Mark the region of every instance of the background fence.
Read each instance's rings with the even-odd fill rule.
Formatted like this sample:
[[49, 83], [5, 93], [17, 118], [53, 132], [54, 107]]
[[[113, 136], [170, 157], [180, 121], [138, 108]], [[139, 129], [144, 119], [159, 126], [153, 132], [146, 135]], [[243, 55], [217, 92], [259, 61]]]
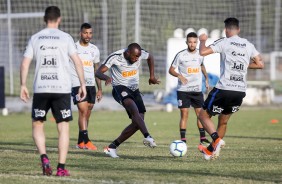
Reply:
[[[225, 18], [232, 16], [237, 17], [240, 21], [241, 32], [240, 35], [255, 44], [256, 48], [263, 54], [266, 68], [262, 71], [250, 71], [248, 76], [250, 80], [266, 80], [272, 82], [277, 92], [280, 92], [282, 88], [281, 82], [282, 78], [282, 54], [280, 53], [282, 44], [281, 20], [281, 0], [250, 0], [246, 1], [240, 0], [200, 0], [196, 1], [186, 0], [82, 0], [7, 0], [0, 0], [0, 66], [5, 66], [5, 91], [6, 95], [18, 95], [20, 87], [19, 82], [19, 68], [23, 52], [30, 36], [45, 27], [43, 20], [43, 16], [45, 8], [50, 5], [56, 5], [61, 9], [62, 17], [62, 23], [60, 29], [69, 33], [77, 40], [80, 26], [84, 22], [88, 22], [93, 25], [94, 32], [93, 43], [99, 47], [101, 54], [101, 60], [105, 59], [107, 55], [114, 51], [125, 47], [132, 42], [138, 42], [146, 50], [152, 53], [155, 58], [155, 63], [156, 75], [161, 78], [162, 84], [156, 88], [164, 89], [166, 72], [167, 40], [172, 37], [175, 29], [180, 28], [184, 30], [191, 28], [198, 30], [205, 27], [209, 33], [213, 30], [218, 29], [222, 31], [224, 26], [223, 22]], [[148, 92], [152, 91], [151, 86], [147, 85], [148, 75], [148, 68], [145, 61], [142, 66], [141, 87], [141, 91]], [[29, 78], [30, 83], [29, 86], [31, 89], [33, 77], [33, 71], [31, 68]]]

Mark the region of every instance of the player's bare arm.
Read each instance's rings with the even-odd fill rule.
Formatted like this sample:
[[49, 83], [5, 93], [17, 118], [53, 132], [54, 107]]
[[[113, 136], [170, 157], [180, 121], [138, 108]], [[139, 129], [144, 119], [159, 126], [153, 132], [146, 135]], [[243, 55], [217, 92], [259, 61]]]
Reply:
[[205, 56], [213, 53], [213, 50], [209, 47], [208, 47], [205, 45], [206, 43], [207, 38], [208, 40], [208, 36], [205, 34], [203, 34], [199, 36], [200, 45], [199, 47], [199, 51], [201, 56]]
[[106, 87], [107, 85], [111, 84], [112, 80], [110, 77], [104, 74], [107, 70], [108, 72], [108, 67], [103, 64], [99, 67], [99, 68], [95, 73], [95, 75], [98, 79], [106, 81], [105, 82]]
[[174, 67], [172, 65], [169, 69], [169, 74], [175, 77], [179, 78], [179, 80], [180, 80], [182, 84], [187, 84], [188, 82], [188, 80], [179, 73], [176, 72]]
[[82, 62], [77, 54], [76, 53], [70, 56], [75, 66], [77, 74], [79, 78], [80, 84], [80, 88], [78, 92], [79, 101], [81, 101], [86, 98], [87, 93], [86, 90], [86, 86], [85, 82], [84, 73]]
[[[95, 79], [97, 86], [98, 89], [96, 95], [97, 101], [100, 102], [102, 98], [102, 91], [101, 80], [97, 77], [95, 77]], [[98, 62], [97, 64], [96, 62], [94, 65], [94, 73], [96, 73], [97, 69], [98, 71], [99, 66]]]
[[208, 75], [205, 67], [203, 63], [201, 66], [201, 68], [202, 72], [205, 78], [205, 83], [207, 91], [209, 88]]
[[248, 67], [250, 69], [263, 69], [264, 67], [264, 63], [260, 54], [252, 58]]
[[155, 77], [154, 72], [154, 59], [152, 55], [150, 53], [148, 58], [147, 61], [147, 63], [149, 68], [150, 76], [149, 81], [149, 85], [154, 84], [160, 84], [161, 81], [157, 80], [159, 79]]
[[32, 59], [26, 57], [24, 58], [23, 59], [21, 64], [20, 75], [20, 82], [21, 86], [20, 97], [22, 101], [26, 102], [28, 101], [30, 97], [29, 96], [29, 92], [26, 86], [26, 82], [29, 69], [30, 64], [32, 60]]

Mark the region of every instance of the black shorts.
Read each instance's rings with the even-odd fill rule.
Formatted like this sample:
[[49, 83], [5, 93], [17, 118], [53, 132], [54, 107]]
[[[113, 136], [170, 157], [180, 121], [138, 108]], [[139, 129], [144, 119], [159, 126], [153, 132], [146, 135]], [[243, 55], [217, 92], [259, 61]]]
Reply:
[[213, 88], [210, 92], [207, 98], [204, 103], [203, 108], [205, 111], [206, 109], [208, 113], [213, 116], [217, 114], [230, 114], [238, 111], [240, 106], [241, 106], [243, 99], [245, 96], [246, 95], [245, 92], [231, 91], [227, 90], [223, 90], [215, 88]]
[[76, 105], [78, 103], [87, 101], [88, 103], [95, 104], [96, 96], [96, 87], [94, 86], [86, 86], [86, 89], [87, 95], [85, 99], [81, 101], [77, 101], [76, 96], [78, 93], [78, 91], [80, 87], [78, 86], [79, 87], [74, 87], [72, 88], [72, 92], [71, 94], [73, 98], [73, 103]]
[[50, 108], [51, 108], [52, 113], [56, 121], [56, 123], [59, 123], [65, 121], [67, 122], [72, 120], [71, 103], [71, 98], [70, 94], [49, 93], [36, 93], [33, 95], [32, 110], [32, 117], [34, 121], [46, 121], [46, 116]]
[[189, 92], [177, 91], [178, 108], [190, 108], [190, 106], [194, 107], [195, 108], [201, 108], [204, 102], [203, 93], [201, 92]]
[[[138, 108], [140, 114], [141, 113], [145, 113], [146, 111], [146, 109], [142, 98], [140, 93], [139, 89], [133, 91], [125, 86], [120, 85], [118, 86], [113, 86], [112, 95], [115, 100], [122, 105], [123, 105], [123, 100], [127, 98], [131, 98], [135, 103]], [[127, 110], [128, 117], [131, 118], [131, 116]]]

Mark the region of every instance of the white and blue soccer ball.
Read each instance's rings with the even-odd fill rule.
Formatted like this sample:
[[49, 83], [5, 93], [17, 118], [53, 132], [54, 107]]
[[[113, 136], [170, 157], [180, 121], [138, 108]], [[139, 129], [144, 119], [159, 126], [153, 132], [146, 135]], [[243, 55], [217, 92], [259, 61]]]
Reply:
[[170, 145], [170, 151], [171, 155], [173, 155], [175, 157], [180, 157], [184, 156], [187, 152], [187, 147], [186, 143], [180, 140], [174, 140]]

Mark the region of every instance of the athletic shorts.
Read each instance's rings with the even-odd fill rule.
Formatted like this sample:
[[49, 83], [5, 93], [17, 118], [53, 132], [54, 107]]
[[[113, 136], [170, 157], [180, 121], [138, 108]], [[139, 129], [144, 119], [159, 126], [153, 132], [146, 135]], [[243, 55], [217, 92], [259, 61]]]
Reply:
[[50, 108], [51, 108], [52, 114], [56, 121], [56, 123], [59, 123], [65, 121], [67, 122], [72, 120], [71, 103], [71, 98], [70, 94], [49, 93], [36, 93], [33, 95], [32, 110], [32, 119], [35, 121], [46, 121], [46, 116]]
[[78, 86], [79, 87], [74, 87], [73, 86], [71, 95], [73, 98], [73, 102], [76, 106], [76, 104], [82, 102], [87, 101], [88, 103], [95, 104], [96, 96], [96, 87], [94, 86], [86, 86], [86, 89], [87, 95], [85, 99], [81, 101], [77, 101], [76, 96], [78, 93], [80, 87]]
[[201, 92], [189, 92], [177, 91], [178, 108], [190, 108], [190, 106], [191, 106], [195, 108], [200, 108], [202, 107], [204, 102], [203, 93]]
[[227, 90], [223, 90], [215, 88], [213, 88], [210, 92], [207, 98], [204, 103], [203, 108], [205, 111], [206, 109], [208, 113], [213, 116], [217, 114], [230, 114], [238, 111], [240, 106], [241, 106], [243, 99], [245, 96], [246, 95], [245, 92], [231, 91]]
[[[123, 100], [127, 98], [131, 98], [135, 103], [138, 108], [140, 114], [141, 113], [145, 113], [146, 111], [146, 109], [142, 98], [140, 93], [139, 89], [133, 91], [125, 86], [119, 85], [117, 86], [113, 86], [112, 95], [115, 100], [122, 105], [123, 105]], [[127, 113], [130, 119], [131, 119], [131, 116], [127, 110]]]

